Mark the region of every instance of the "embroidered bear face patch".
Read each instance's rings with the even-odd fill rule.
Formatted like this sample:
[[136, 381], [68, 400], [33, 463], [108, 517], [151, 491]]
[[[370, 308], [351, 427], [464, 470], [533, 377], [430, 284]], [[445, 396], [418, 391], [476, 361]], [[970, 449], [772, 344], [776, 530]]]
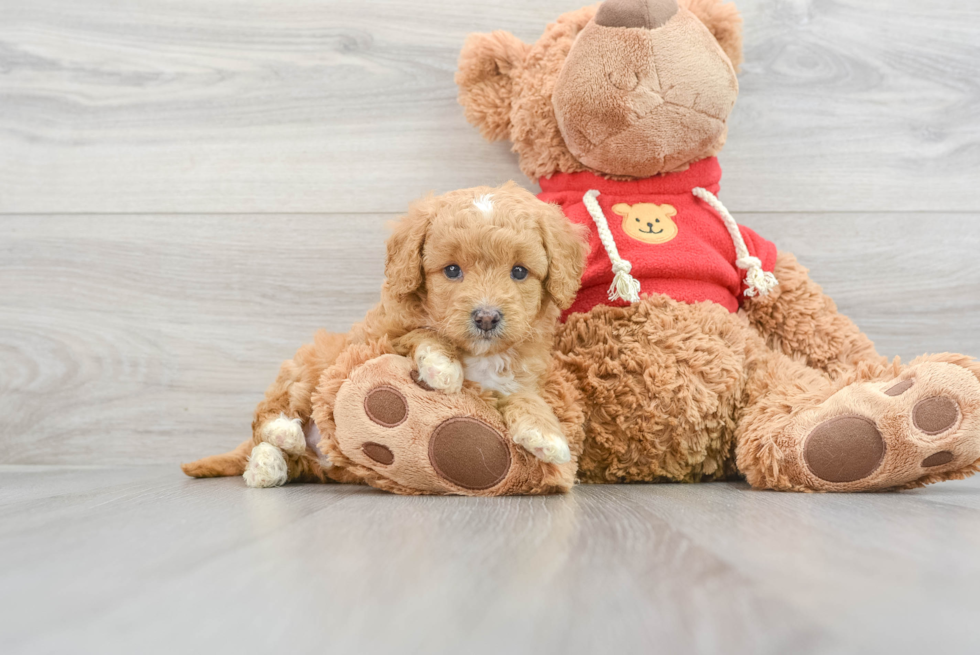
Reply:
[[672, 205], [666, 204], [660, 205], [648, 203], [642, 203], [631, 205], [622, 203], [614, 206], [613, 211], [623, 218], [622, 229], [630, 238], [649, 244], [664, 244], [675, 238], [678, 233], [678, 227], [672, 219], [677, 215], [677, 210]]

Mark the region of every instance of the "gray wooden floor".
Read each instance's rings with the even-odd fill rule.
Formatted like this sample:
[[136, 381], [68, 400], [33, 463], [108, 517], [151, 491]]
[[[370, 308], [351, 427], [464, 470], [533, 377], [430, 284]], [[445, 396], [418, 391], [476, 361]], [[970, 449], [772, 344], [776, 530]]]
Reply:
[[[229, 448], [248, 435], [252, 409], [279, 365], [319, 327], [344, 331], [376, 300], [381, 279], [385, 225], [421, 193], [523, 178], [506, 144], [485, 144], [463, 118], [451, 77], [466, 33], [508, 28], [529, 42], [553, 19], [587, 0], [207, 0], [0, 0], [0, 652], [35, 653], [316, 650], [415, 652], [976, 652], [980, 483], [954, 483], [891, 496], [799, 496], [753, 493], [737, 485], [581, 488], [563, 498], [481, 500], [396, 498], [362, 488], [296, 487], [267, 492], [247, 491], [239, 480], [195, 482], [181, 478], [175, 463]], [[953, 350], [980, 356], [980, 4], [961, 0], [739, 0], [746, 22], [746, 58], [724, 163], [723, 198], [740, 220], [798, 257], [888, 356]]]
[[567, 497], [470, 499], [394, 497], [360, 486], [295, 486], [272, 490], [248, 490], [240, 480], [187, 481], [171, 468], [72, 469], [36, 466], [0, 468], [0, 653], [258, 653], [262, 652], [523, 653], [977, 653], [976, 622], [980, 612], [980, 482], [966, 481], [903, 494], [853, 495], [800, 495], [754, 492], [736, 484], [580, 487]]

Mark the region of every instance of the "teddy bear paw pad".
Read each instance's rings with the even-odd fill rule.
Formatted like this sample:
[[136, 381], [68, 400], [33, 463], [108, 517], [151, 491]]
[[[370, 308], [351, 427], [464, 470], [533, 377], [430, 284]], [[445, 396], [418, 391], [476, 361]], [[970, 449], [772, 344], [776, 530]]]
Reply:
[[483, 490], [494, 487], [505, 478], [511, 467], [511, 453], [504, 437], [488, 425], [476, 419], [455, 416], [443, 422], [434, 430], [429, 442], [429, 459], [436, 473], [453, 484], [466, 489]]
[[364, 454], [374, 461], [385, 466], [390, 465], [394, 462], [394, 455], [390, 448], [381, 444], [374, 442], [366, 442], [360, 447]]
[[949, 430], [957, 423], [959, 416], [959, 409], [956, 403], [947, 397], [932, 397], [920, 401], [913, 410], [913, 424], [921, 431], [929, 435], [938, 435]]
[[369, 419], [381, 426], [388, 428], [393, 428], [402, 424], [408, 418], [408, 403], [404, 395], [394, 387], [388, 386], [380, 386], [366, 394], [364, 401], [364, 410]]
[[811, 472], [822, 480], [838, 483], [854, 482], [869, 477], [880, 465], [885, 455], [885, 442], [873, 421], [861, 416], [843, 416], [823, 422], [808, 437], [804, 447], [804, 458]]
[[954, 453], [947, 451], [941, 451], [943, 452], [936, 453], [926, 458], [921, 465], [924, 468], [931, 468], [945, 465], [951, 462], [955, 457]]

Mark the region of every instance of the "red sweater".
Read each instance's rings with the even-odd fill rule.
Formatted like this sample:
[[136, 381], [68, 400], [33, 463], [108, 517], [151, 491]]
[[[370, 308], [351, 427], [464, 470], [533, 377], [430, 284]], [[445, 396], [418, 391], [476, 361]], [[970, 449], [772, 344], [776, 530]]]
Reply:
[[[591, 173], [555, 174], [549, 179], [540, 179], [542, 201], [560, 204], [569, 220], [590, 228], [590, 252], [580, 291], [574, 304], [563, 316], [563, 321], [570, 313], [587, 312], [597, 305], [629, 306], [624, 300], [609, 301], [608, 290], [613, 280], [612, 263], [600, 239], [596, 225], [582, 199], [591, 188], [599, 191], [598, 203], [604, 213], [621, 258], [632, 264], [632, 276], [639, 281], [642, 294], [663, 294], [684, 303], [715, 302], [734, 312], [740, 307], [747, 286], [744, 282], [747, 273], [736, 266], [736, 248], [720, 215], [691, 192], [695, 187], [703, 187], [717, 195], [722, 171], [716, 157], [694, 163], [687, 171], [633, 181], [610, 181]], [[776, 247], [747, 228], [738, 226], [750, 254], [760, 259], [764, 271], [771, 272], [776, 264]]]

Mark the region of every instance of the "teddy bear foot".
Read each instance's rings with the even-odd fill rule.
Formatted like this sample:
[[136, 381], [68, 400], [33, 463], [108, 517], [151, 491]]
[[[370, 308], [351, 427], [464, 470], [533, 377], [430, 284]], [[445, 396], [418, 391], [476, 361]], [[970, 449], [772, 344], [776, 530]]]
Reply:
[[351, 469], [373, 486], [403, 494], [500, 495], [519, 493], [552, 493], [570, 488], [574, 472], [561, 474], [556, 466], [542, 463], [510, 441], [499, 414], [472, 388], [452, 394], [434, 390], [420, 380], [411, 360], [395, 355], [383, 355], [355, 369], [338, 391], [334, 409], [334, 444], [342, 455], [337, 464]]
[[865, 491], [922, 486], [934, 482], [965, 477], [975, 472], [980, 461], [980, 381], [974, 371], [976, 364], [962, 360], [971, 369], [955, 363], [957, 356], [928, 357], [891, 380], [853, 384], [841, 390], [819, 406], [801, 416], [795, 431], [801, 438], [800, 463], [806, 488], [823, 491]]

